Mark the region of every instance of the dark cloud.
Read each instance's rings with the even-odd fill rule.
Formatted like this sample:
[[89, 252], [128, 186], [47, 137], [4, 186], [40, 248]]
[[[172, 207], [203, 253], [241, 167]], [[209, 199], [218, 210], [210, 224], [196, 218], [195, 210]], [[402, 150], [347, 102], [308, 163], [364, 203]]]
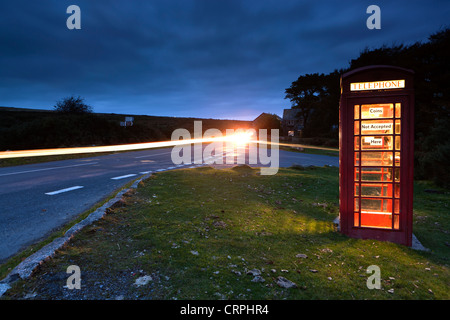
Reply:
[[[280, 113], [290, 104], [284, 98], [284, 89], [301, 74], [317, 72], [327, 73], [345, 66], [365, 48], [422, 41], [447, 23], [450, 7], [448, 0], [416, 1], [377, 1], [382, 11], [382, 30], [368, 30], [365, 25], [368, 16], [365, 12], [371, 1], [313, 1], [233, 0], [71, 1], [10, 1], [0, 3], [0, 45], [0, 105], [22, 107], [51, 108], [55, 101], [66, 95], [81, 95], [99, 112], [248, 119], [253, 119], [262, 112]], [[75, 3], [81, 8], [82, 30], [67, 30], [66, 25], [66, 7]]]

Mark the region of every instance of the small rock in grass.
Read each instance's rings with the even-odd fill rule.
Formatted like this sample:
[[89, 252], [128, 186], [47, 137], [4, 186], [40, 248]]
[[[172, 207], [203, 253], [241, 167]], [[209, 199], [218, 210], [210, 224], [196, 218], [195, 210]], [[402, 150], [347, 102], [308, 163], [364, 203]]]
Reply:
[[252, 280], [252, 282], [265, 282], [265, 279], [262, 277], [258, 275], [259, 276], [255, 276]]
[[297, 284], [283, 277], [279, 276], [276, 280], [277, 285], [283, 288], [297, 288]]
[[145, 275], [147, 276], [144, 276], [137, 278], [134, 284], [134, 285], [138, 287], [146, 285], [149, 282], [153, 280], [151, 276]]
[[246, 272], [247, 275], [257, 276], [261, 275], [261, 271], [257, 269], [253, 269]]

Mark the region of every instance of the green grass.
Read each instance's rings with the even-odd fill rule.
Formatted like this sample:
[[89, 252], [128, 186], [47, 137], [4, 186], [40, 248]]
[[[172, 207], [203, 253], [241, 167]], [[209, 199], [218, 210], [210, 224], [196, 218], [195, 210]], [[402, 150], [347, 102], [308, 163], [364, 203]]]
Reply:
[[[351, 239], [337, 232], [333, 221], [338, 215], [338, 168], [280, 169], [276, 176], [260, 176], [258, 171], [245, 166], [221, 170], [210, 168], [186, 169], [159, 173], [142, 182], [134, 194], [126, 198], [126, 204], [107, 215], [100, 221], [82, 231], [52, 259], [43, 264], [31, 279], [19, 282], [5, 295], [3, 299], [18, 299], [30, 292], [35, 292], [40, 299], [84, 298], [112, 299], [120, 293], [127, 299], [398, 299], [450, 299], [448, 287], [450, 276], [448, 268], [450, 248], [444, 243], [448, 240], [448, 194], [421, 192], [431, 187], [421, 182], [416, 189], [415, 207], [415, 234], [431, 252], [418, 251], [396, 244], [371, 240]], [[82, 290], [63, 290], [67, 278], [66, 269], [71, 264], [79, 265], [82, 275]], [[381, 271], [382, 289], [369, 290], [366, 285], [368, 275], [366, 271], [370, 265], [378, 265]], [[297, 288], [283, 289], [275, 283], [279, 275], [297, 283]], [[132, 286], [137, 277], [144, 274], [153, 276], [151, 283], [143, 287]], [[265, 282], [253, 282], [253, 276], [247, 275], [246, 270], [259, 269]], [[307, 258], [295, 257], [303, 253]], [[50, 275], [60, 275], [56, 280]]]

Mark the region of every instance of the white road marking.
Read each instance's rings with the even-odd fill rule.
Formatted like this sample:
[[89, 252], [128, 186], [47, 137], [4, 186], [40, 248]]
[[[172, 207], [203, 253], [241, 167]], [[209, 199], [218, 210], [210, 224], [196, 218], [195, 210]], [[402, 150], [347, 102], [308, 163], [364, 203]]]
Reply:
[[121, 176], [110, 178], [113, 180], [117, 180], [126, 178], [134, 176], [136, 176], [136, 174], [129, 174], [127, 175]]
[[164, 152], [166, 153], [161, 153], [148, 155], [135, 157], [135, 159], [150, 157], [161, 155], [168, 154], [172, 152]]
[[75, 190], [82, 188], [84, 187], [82, 186], [76, 186], [68, 188], [67, 188], [51, 192], [44, 193], [47, 195], [54, 195], [70, 191]]
[[39, 169], [23, 171], [8, 173], [4, 174], [0, 174], [0, 176], [5, 176], [18, 174], [35, 172], [51, 170], [58, 169], [68, 168], [82, 166], [97, 164], [99, 162], [94, 162], [90, 163], [85, 163], [67, 166], [54, 167], [48, 168]]

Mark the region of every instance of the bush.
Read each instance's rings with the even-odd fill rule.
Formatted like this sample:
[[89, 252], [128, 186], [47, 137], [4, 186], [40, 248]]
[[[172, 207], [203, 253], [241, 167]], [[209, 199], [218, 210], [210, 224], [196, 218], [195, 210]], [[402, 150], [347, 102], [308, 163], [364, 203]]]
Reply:
[[57, 102], [53, 109], [56, 111], [62, 113], [79, 114], [92, 113], [92, 107], [84, 103], [84, 99], [80, 97], [74, 98], [76, 97], [70, 96], [72, 97], [67, 97]]
[[420, 136], [415, 145], [416, 149], [415, 166], [416, 178], [428, 180], [433, 180], [438, 186], [450, 188], [450, 132], [448, 129], [450, 126], [450, 118], [442, 118], [436, 120], [435, 124], [427, 136]]

